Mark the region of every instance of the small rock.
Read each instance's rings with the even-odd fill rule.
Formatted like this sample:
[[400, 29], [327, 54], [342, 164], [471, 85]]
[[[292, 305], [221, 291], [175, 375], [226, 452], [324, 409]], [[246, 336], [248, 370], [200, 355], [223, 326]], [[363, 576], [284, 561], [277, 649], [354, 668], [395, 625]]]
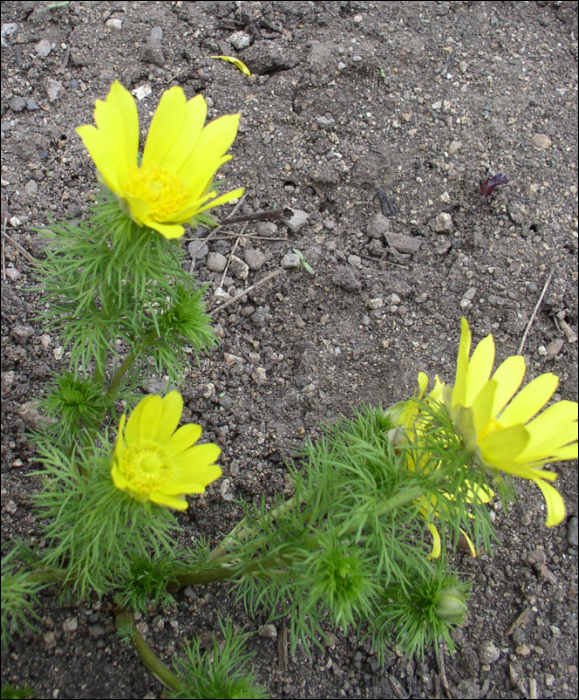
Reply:
[[230, 270], [233, 275], [238, 279], [243, 280], [247, 279], [249, 275], [249, 268], [247, 264], [237, 256], [233, 255], [232, 254], [230, 262]]
[[444, 212], [439, 214], [434, 218], [429, 221], [429, 227], [434, 231], [438, 233], [448, 233], [452, 232], [453, 228], [453, 221], [451, 215]]
[[161, 43], [163, 36], [163, 30], [161, 26], [155, 25], [151, 30], [150, 37], [149, 39], [150, 43]]
[[367, 300], [366, 300], [365, 304], [367, 309], [371, 310], [375, 310], [380, 309], [383, 305], [384, 302], [382, 297], [374, 297], [376, 298], [371, 298]]
[[401, 303], [401, 299], [398, 294], [394, 293], [392, 293], [387, 297], [386, 302], [389, 305], [397, 305]]
[[533, 144], [537, 150], [547, 150], [551, 145], [551, 139], [545, 134], [535, 134], [531, 139]]
[[44, 649], [47, 650], [53, 649], [56, 645], [56, 639], [55, 634], [52, 630], [43, 635], [43, 640], [42, 644]]
[[264, 638], [272, 639], [276, 639], [278, 635], [276, 627], [272, 624], [268, 624], [264, 625], [260, 625], [258, 628], [258, 635]]
[[309, 216], [305, 211], [299, 210], [292, 210], [293, 214], [291, 218], [285, 222], [292, 232], [295, 233], [299, 231], [306, 223]]
[[331, 127], [335, 124], [335, 120], [331, 117], [325, 116], [323, 116], [316, 119], [316, 122], [321, 128], [326, 129]]
[[207, 256], [206, 266], [210, 271], [215, 272], [223, 272], [227, 264], [227, 260], [225, 256], [219, 253], [215, 252], [210, 252]]
[[523, 205], [519, 203], [515, 202], [509, 207], [508, 212], [509, 216], [513, 222], [521, 226], [528, 217], [529, 213], [527, 208]]
[[221, 287], [219, 287], [215, 290], [214, 295], [215, 299], [224, 303], [224, 302], [228, 301], [231, 297], [232, 296]]
[[163, 68], [166, 62], [162, 47], [158, 42], [149, 42], [143, 47], [141, 57], [143, 62], [150, 63], [159, 67]]
[[18, 324], [12, 328], [10, 332], [10, 336], [17, 344], [21, 345], [25, 345], [34, 332], [33, 328], [30, 326]]
[[1, 39], [1, 44], [6, 47], [7, 43], [5, 39], [7, 35], [10, 36], [16, 34], [18, 30], [18, 25], [15, 23], [5, 23], [1, 25], [0, 31]]
[[465, 293], [462, 298], [460, 302], [461, 308], [466, 308], [471, 305], [473, 299], [476, 293], [476, 287], [471, 287]]
[[500, 653], [494, 644], [490, 641], [485, 641], [481, 643], [478, 654], [481, 664], [489, 665], [497, 661], [500, 657]]
[[26, 101], [23, 97], [15, 96], [9, 101], [9, 105], [13, 112], [21, 112], [25, 109], [26, 105]]
[[251, 248], [247, 248], [244, 252], [244, 257], [247, 264], [250, 270], [255, 271], [260, 270], [263, 266], [266, 260], [266, 255], [261, 251]]
[[6, 270], [6, 276], [12, 281], [16, 281], [21, 277], [21, 273], [15, 268], [13, 266], [9, 266]]
[[65, 91], [63, 84], [59, 81], [55, 80], [49, 77], [46, 82], [46, 92], [50, 102], [52, 102], [58, 99]]
[[42, 58], [46, 58], [50, 53], [52, 49], [51, 42], [46, 39], [41, 39], [35, 46], [35, 50], [38, 56]]
[[417, 252], [421, 245], [421, 241], [414, 237], [403, 234], [395, 233], [385, 233], [385, 239], [388, 245], [400, 253], [409, 254], [413, 254]]
[[88, 632], [90, 637], [95, 638], [99, 638], [105, 635], [105, 631], [104, 626], [96, 624], [97, 625], [92, 625], [88, 627]]
[[386, 234], [390, 233], [391, 225], [389, 219], [380, 213], [376, 213], [370, 220], [366, 229], [366, 232], [369, 237], [373, 239], [377, 239], [386, 238]]
[[231, 479], [226, 478], [220, 481], [220, 491], [222, 498], [226, 501], [231, 501], [234, 499], [234, 495], [230, 491], [231, 483]]
[[462, 142], [461, 141], [453, 140], [450, 144], [448, 150], [449, 154], [452, 155], [458, 151], [462, 146]]
[[360, 268], [362, 262], [360, 257], [354, 254], [350, 254], [347, 259], [348, 263], [354, 267], [359, 268]]
[[335, 271], [332, 277], [332, 280], [335, 285], [349, 292], [359, 292], [362, 286], [360, 281], [355, 274], [351, 266], [339, 266]]
[[121, 32], [122, 30], [122, 20], [117, 18], [110, 18], [112, 19], [108, 19], [105, 23], [105, 27], [110, 30], [112, 30], [117, 32]]
[[557, 338], [552, 341], [547, 345], [546, 350], [546, 356], [547, 360], [551, 360], [555, 358], [559, 354], [563, 348], [564, 344], [564, 340], [561, 338]]
[[71, 633], [77, 630], [78, 626], [78, 617], [73, 617], [65, 620], [63, 624], [63, 628], [64, 632]]
[[568, 543], [572, 546], [576, 547], [579, 545], [578, 522], [577, 516], [573, 516], [568, 523], [567, 531]]
[[281, 267], [285, 269], [296, 269], [300, 267], [301, 261], [298, 255], [294, 253], [288, 253], [283, 256], [281, 263]]
[[251, 36], [243, 31], [238, 31], [229, 36], [227, 40], [234, 48], [240, 51], [249, 47], [251, 43]]
[[263, 237], [277, 237], [279, 229], [275, 222], [261, 222], [258, 224], [257, 231], [258, 236]]
[[9, 500], [6, 504], [4, 508], [4, 509], [8, 514], [13, 515], [16, 513], [17, 509], [17, 505], [13, 500]]
[[188, 252], [192, 259], [201, 259], [208, 255], [208, 247], [204, 240], [192, 240], [188, 245]]
[[24, 188], [24, 190], [25, 194], [29, 197], [34, 197], [37, 193], [38, 187], [37, 183], [33, 180], [29, 180], [26, 184]]

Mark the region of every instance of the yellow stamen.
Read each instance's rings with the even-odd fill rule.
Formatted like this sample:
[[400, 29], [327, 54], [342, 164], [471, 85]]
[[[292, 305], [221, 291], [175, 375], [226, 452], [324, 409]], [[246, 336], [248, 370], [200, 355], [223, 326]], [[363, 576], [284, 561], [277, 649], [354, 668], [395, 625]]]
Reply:
[[189, 195], [185, 183], [173, 173], [154, 165], [139, 167], [134, 166], [127, 180], [123, 184], [123, 188], [126, 193], [132, 196], [148, 202], [151, 207], [151, 216], [158, 221], [169, 221], [173, 215], [184, 209], [189, 202]]
[[124, 473], [132, 488], [140, 492], [151, 492], [160, 491], [165, 485], [171, 481], [173, 470], [168, 456], [163, 448], [157, 444], [145, 442], [130, 448], [124, 453]]

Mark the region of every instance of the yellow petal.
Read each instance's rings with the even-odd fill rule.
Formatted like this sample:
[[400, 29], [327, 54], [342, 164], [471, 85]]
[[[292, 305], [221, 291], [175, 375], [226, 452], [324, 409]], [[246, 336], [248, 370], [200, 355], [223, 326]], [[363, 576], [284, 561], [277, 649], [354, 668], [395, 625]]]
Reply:
[[207, 443], [202, 445], [196, 445], [181, 453], [173, 457], [171, 461], [174, 469], [174, 473], [180, 478], [187, 474], [196, 474], [195, 470], [211, 465], [218, 459], [221, 452], [220, 448], [215, 444], [211, 443]]
[[206, 118], [207, 110], [207, 104], [202, 95], [198, 95], [187, 102], [185, 120], [180, 133], [172, 148], [165, 158], [163, 165], [166, 169], [181, 177], [181, 168], [194, 148], [202, 132]]
[[557, 474], [553, 472], [530, 466], [527, 464], [517, 464], [516, 460], [512, 467], [512, 471], [510, 473], [521, 478], [530, 480], [534, 480], [538, 478], [553, 481], [557, 480]]
[[511, 356], [504, 361], [497, 369], [491, 378], [497, 382], [497, 387], [491, 412], [491, 417], [496, 417], [511, 399], [519, 388], [523, 380], [526, 368], [523, 356]]
[[433, 538], [433, 546], [432, 550], [428, 556], [428, 558], [438, 558], [441, 553], [441, 539], [437, 529], [432, 523], [428, 524], [427, 522], [427, 526]]
[[106, 185], [115, 192], [119, 191], [120, 184], [130, 169], [137, 161], [139, 133], [137, 109], [133, 97], [116, 81], [112, 86], [105, 101], [97, 100], [95, 104], [95, 121], [98, 127], [86, 126], [78, 127], [77, 132], [83, 141]]
[[203, 493], [208, 485], [218, 479], [222, 476], [222, 469], [217, 465], [207, 465], [200, 467], [196, 467], [189, 469], [189, 473], [179, 473], [178, 477], [175, 476], [171, 483], [164, 487], [164, 492], [170, 495], [185, 493], [190, 494], [196, 494]]
[[214, 207], [219, 206], [232, 200], [240, 198], [244, 192], [244, 188], [240, 188], [224, 194], [211, 201], [206, 205], [200, 208], [196, 213], [201, 213], [209, 209]]
[[551, 373], [546, 373], [538, 377], [523, 388], [507, 406], [501, 414], [499, 418], [502, 425], [513, 425], [519, 423], [525, 423], [531, 419], [549, 400], [556, 389], [559, 381], [558, 377]]
[[472, 355], [469, 365], [465, 400], [463, 405], [470, 407], [478, 394], [489, 380], [494, 362], [495, 349], [493, 337], [489, 335], [479, 342]]
[[541, 490], [545, 500], [547, 508], [547, 512], [546, 527], [552, 527], [561, 523], [565, 516], [565, 505], [563, 499], [557, 490], [549, 484], [540, 479], [534, 479], [534, 481]]
[[491, 379], [478, 394], [472, 405], [474, 425], [477, 435], [481, 434], [493, 416], [492, 410], [497, 389], [497, 382]]
[[492, 431], [478, 442], [483, 459], [488, 465], [503, 469], [503, 465], [512, 461], [520, 454], [529, 442], [530, 436], [525, 426], [520, 424]]
[[463, 535], [466, 541], [471, 553], [472, 557], [475, 558], [477, 557], [476, 550], [472, 541], [465, 531], [461, 529], [460, 531]]
[[179, 224], [162, 224], [151, 220], [145, 224], [150, 228], [157, 231], [167, 239], [170, 240], [181, 238], [184, 234], [185, 230], [183, 226]]
[[531, 439], [526, 448], [520, 456], [520, 459], [529, 462], [534, 462], [542, 460], [547, 460], [557, 454], [559, 449], [572, 443], [577, 441], [578, 435], [577, 423], [571, 423], [573, 424], [561, 425], [560, 428], [551, 434], [528, 430], [531, 434]]
[[179, 424], [183, 410], [183, 400], [181, 394], [176, 391], [170, 391], [162, 400], [161, 414], [159, 417], [155, 430], [150, 432], [150, 438], [156, 442], [165, 445], [176, 430]]
[[422, 397], [426, 391], [429, 381], [428, 376], [423, 372], [419, 372], [418, 377], [419, 397]]
[[114, 485], [118, 489], [123, 490], [127, 488], [128, 482], [124, 475], [120, 470], [118, 465], [117, 460], [113, 460], [113, 465], [111, 471], [111, 475]]
[[180, 135], [186, 119], [186, 99], [182, 87], [175, 86], [164, 92], [154, 115], [148, 134], [143, 154], [142, 166], [156, 165], [163, 168], [165, 159], [173, 147]]
[[188, 508], [188, 504], [184, 496], [179, 497], [158, 492], [155, 492], [150, 494], [149, 498], [152, 502], [162, 506], [184, 511]]
[[[207, 166], [223, 156], [231, 146], [236, 136], [240, 118], [240, 114], [223, 116], [209, 123], [203, 130], [195, 146], [180, 169], [179, 175], [188, 185], [190, 189], [198, 189], [207, 183], [206, 173], [209, 169]], [[199, 196], [203, 191], [199, 189]]]
[[160, 407], [161, 398], [159, 396], [149, 395], [140, 401], [133, 410], [127, 422], [125, 433], [125, 437], [128, 447], [138, 444], [142, 441], [141, 434], [141, 430], [142, 418], [148, 405], [152, 402], [154, 402]]
[[220, 59], [230, 63], [234, 65], [246, 76], [251, 77], [251, 73], [245, 64], [240, 60], [236, 58], [228, 56], [220, 55], [222, 56], [211, 56], [212, 59]]
[[456, 405], [464, 405], [466, 395], [471, 337], [470, 329], [467, 320], [463, 317], [461, 320], [461, 333], [457, 361], [457, 366], [454, 387], [452, 393], [452, 407], [453, 413]]
[[97, 169], [98, 174], [102, 182], [112, 191], [119, 192], [120, 184], [119, 171], [117, 164], [112, 155], [110, 142], [92, 125], [77, 127], [76, 131], [81, 138], [85, 147], [89, 153]]
[[188, 449], [198, 441], [201, 436], [202, 432], [201, 426], [194, 424], [188, 424], [179, 428], [168, 441], [166, 445], [167, 452], [170, 456], [174, 457]]

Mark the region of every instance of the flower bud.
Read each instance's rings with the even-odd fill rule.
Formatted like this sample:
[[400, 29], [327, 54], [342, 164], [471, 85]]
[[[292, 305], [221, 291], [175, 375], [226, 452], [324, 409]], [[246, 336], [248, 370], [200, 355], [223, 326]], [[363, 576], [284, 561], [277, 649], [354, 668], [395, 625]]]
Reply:
[[466, 599], [466, 595], [464, 591], [456, 586], [448, 586], [439, 592], [435, 608], [435, 613], [438, 618], [451, 624], [458, 624], [462, 621], [467, 610]]

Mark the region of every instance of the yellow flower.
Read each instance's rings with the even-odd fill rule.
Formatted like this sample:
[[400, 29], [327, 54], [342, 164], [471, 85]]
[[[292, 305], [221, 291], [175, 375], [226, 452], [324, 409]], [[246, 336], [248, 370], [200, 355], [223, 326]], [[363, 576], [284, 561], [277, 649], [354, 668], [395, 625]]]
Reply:
[[177, 429], [183, 409], [183, 399], [177, 391], [172, 391], [163, 398], [153, 394], [141, 400], [132, 413], [125, 427], [126, 414], [121, 418], [118, 435], [113, 454], [111, 474], [115, 486], [141, 501], [150, 501], [159, 505], [182, 510], [189, 507], [184, 494], [199, 494], [204, 492], [206, 486], [221, 476], [222, 472], [219, 466], [214, 463], [222, 450], [214, 444], [195, 445], [202, 432], [200, 425], [188, 424]]
[[[398, 447], [413, 444], [419, 447], [422, 437], [432, 425], [432, 420], [430, 416], [421, 412], [420, 405], [415, 398], [397, 403], [385, 411], [396, 427], [390, 434], [391, 441]], [[436, 505], [441, 501], [452, 501], [456, 498], [448, 493], [442, 492], [437, 496], [424, 496], [417, 500], [420, 507], [420, 513], [427, 522], [427, 526], [433, 538], [433, 547], [427, 558], [438, 558], [441, 553], [441, 539], [438, 530], [432, 521], [434, 517], [439, 517], [439, 509]], [[424, 372], [418, 372], [418, 385], [419, 389], [417, 399], [422, 400], [426, 403], [442, 403], [445, 384], [436, 375], [433, 389], [424, 397], [430, 380]], [[489, 488], [484, 486], [478, 487], [465, 482], [469, 489], [466, 500], [471, 504], [475, 499], [481, 503], [488, 503], [494, 496], [494, 492]], [[412, 450], [407, 451], [407, 465], [410, 471], [427, 468], [430, 460], [426, 454], [419, 457], [417, 466]], [[472, 556], [476, 558], [476, 551], [474, 545], [465, 531], [461, 529], [470, 549]], [[430, 469], [436, 468], [435, 464]]]
[[522, 356], [513, 356], [506, 359], [491, 376], [494, 360], [495, 350], [493, 338], [489, 335], [480, 342], [470, 358], [471, 334], [467, 321], [463, 317], [454, 388], [445, 388], [444, 400], [458, 434], [466, 446], [484, 466], [494, 473], [498, 470], [536, 482], [542, 492], [547, 506], [547, 527], [559, 524], [565, 516], [565, 506], [562, 498], [555, 488], [546, 482], [556, 480], [556, 474], [541, 469], [547, 462], [577, 459], [578, 413], [577, 402], [560, 401], [534, 417], [547, 403], [555, 391], [559, 380], [554, 374], [546, 373], [536, 378], [515, 395], [521, 384], [525, 373], [525, 362]]
[[99, 178], [119, 199], [122, 208], [138, 225], [152, 228], [170, 240], [184, 234], [183, 223], [192, 223], [195, 217], [203, 212], [240, 196], [244, 189], [231, 191], [218, 197], [213, 185], [213, 177], [221, 165], [232, 158], [225, 154], [236, 138], [240, 114], [223, 116], [204, 127], [208, 105], [200, 94], [187, 102], [182, 87], [172, 87], [163, 94], [152, 121], [145, 145], [141, 164], [138, 160], [139, 126], [137, 109], [133, 96], [115, 80], [105, 101], [97, 100], [95, 106], [95, 121], [97, 126], [85, 125], [76, 129], [96, 166]]

